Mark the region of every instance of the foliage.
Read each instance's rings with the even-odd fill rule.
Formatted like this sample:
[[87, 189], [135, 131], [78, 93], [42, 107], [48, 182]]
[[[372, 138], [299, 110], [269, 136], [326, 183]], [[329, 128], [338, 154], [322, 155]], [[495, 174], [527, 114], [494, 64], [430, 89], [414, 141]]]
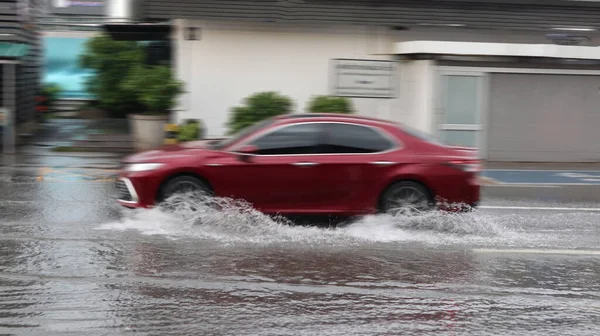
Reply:
[[185, 123], [179, 127], [178, 140], [180, 142], [194, 141], [203, 138], [204, 135], [202, 131], [200, 122], [195, 120], [190, 120]]
[[179, 94], [183, 93], [183, 83], [175, 79], [170, 67], [161, 65], [153, 66], [145, 66], [141, 65], [133, 68], [120, 86], [121, 91], [133, 97], [138, 101], [146, 108], [145, 114], [163, 114], [168, 113], [168, 110], [176, 104], [176, 100]]
[[57, 100], [63, 90], [61, 86], [55, 83], [48, 83], [43, 86], [43, 87], [41, 91], [41, 94], [46, 97], [48, 103], [50, 104]]
[[103, 34], [90, 39], [87, 41], [84, 52], [81, 54], [79, 59], [81, 67], [92, 70], [94, 74], [87, 79], [86, 84], [87, 91], [96, 96], [100, 107], [112, 113], [111, 117], [124, 117], [128, 114], [143, 111], [143, 105], [138, 101], [136, 96], [128, 92], [121, 89], [122, 84], [127, 78], [127, 74], [131, 73], [134, 68], [143, 65], [145, 56], [143, 48], [135, 42], [131, 41], [115, 41], [110, 37]]
[[291, 99], [276, 92], [259, 92], [247, 97], [244, 101], [246, 106], [240, 106], [232, 108], [231, 111], [230, 118], [227, 124], [230, 133], [234, 133], [240, 130], [256, 123], [274, 116], [291, 113], [293, 107], [293, 103]]
[[339, 113], [350, 114], [354, 112], [354, 107], [353, 109], [352, 103], [349, 99], [344, 97], [328, 96], [315, 96], [310, 100], [308, 107], [308, 111], [314, 113]]

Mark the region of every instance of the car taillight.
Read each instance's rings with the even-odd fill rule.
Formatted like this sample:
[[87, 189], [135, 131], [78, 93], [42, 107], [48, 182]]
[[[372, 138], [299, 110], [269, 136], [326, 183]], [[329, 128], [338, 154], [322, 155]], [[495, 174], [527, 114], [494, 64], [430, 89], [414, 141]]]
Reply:
[[467, 172], [477, 173], [481, 171], [481, 164], [479, 160], [453, 160], [448, 162], [447, 161], [447, 165], [460, 170]]

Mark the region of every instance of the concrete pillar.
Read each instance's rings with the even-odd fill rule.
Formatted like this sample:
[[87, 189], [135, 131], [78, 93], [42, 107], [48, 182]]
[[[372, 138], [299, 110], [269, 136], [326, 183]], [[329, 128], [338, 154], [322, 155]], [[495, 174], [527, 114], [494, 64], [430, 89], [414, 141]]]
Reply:
[[15, 64], [7, 63], [3, 65], [3, 81], [2, 85], [3, 91], [3, 104], [8, 113], [5, 117], [5, 123], [3, 131], [3, 150], [4, 154], [13, 154], [16, 152], [15, 147], [15, 124], [16, 94], [15, 88], [16, 86]]
[[406, 60], [400, 62], [401, 75], [400, 76], [400, 97], [401, 105], [399, 108], [400, 113], [394, 119], [407, 124], [424, 132], [431, 134], [435, 133], [435, 121], [434, 117], [435, 107], [435, 61], [431, 60]]
[[435, 90], [435, 61], [431, 60], [419, 60], [414, 62], [416, 74], [415, 120], [415, 126], [422, 131], [432, 134], [435, 132], [434, 124], [435, 98], [434, 96]]

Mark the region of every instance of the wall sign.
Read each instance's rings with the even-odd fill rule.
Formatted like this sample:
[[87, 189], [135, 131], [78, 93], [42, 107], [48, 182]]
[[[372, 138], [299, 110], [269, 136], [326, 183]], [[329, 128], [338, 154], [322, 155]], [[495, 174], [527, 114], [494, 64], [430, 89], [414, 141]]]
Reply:
[[396, 62], [392, 61], [349, 59], [334, 59], [332, 63], [333, 65], [333, 95], [348, 97], [379, 98], [395, 98], [394, 91], [394, 87], [396, 67]]

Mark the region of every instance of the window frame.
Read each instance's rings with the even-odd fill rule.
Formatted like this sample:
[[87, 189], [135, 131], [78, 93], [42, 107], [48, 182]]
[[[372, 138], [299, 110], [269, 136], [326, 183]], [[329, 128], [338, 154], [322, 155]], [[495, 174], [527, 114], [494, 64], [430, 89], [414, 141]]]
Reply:
[[[388, 152], [393, 150], [399, 146], [399, 142], [392, 136], [386, 136], [386, 132], [382, 129], [376, 126], [373, 126], [355, 123], [335, 122], [323, 122], [326, 124], [333, 125], [331, 124], [344, 125], [348, 125], [356, 127], [360, 127], [373, 130], [373, 131], [384, 139], [387, 140], [389, 145], [387, 149], [371, 152], [361, 152], [335, 153], [322, 153], [325, 154], [350, 155], [367, 154], [378, 154]], [[324, 138], [328, 140], [332, 138], [330, 133], [326, 132], [328, 126], [323, 126]]]
[[[305, 122], [303, 123], [297, 123], [287, 124], [281, 125], [284, 127], [275, 127], [272, 129], [257, 135], [249, 139], [246, 142], [247, 145], [252, 145], [258, 141], [279, 131], [285, 130], [287, 128], [309, 125], [314, 124], [309, 122]], [[322, 125], [316, 127], [317, 130], [314, 145], [317, 149], [320, 142], [321, 142], [324, 134]], [[253, 155], [260, 156], [266, 156], [270, 157], [275, 156], [289, 156], [314, 155], [319, 153], [294, 154], [265, 154], [257, 153]]]
[[[375, 155], [387, 153], [403, 149], [404, 147], [399, 139], [386, 130], [380, 127], [372, 125], [368, 125], [359, 123], [342, 121], [308, 121], [304, 122], [288, 123], [272, 127], [264, 131], [260, 131], [239, 143], [231, 148], [230, 152], [238, 153], [236, 151], [251, 143], [257, 139], [282, 129], [293, 126], [309, 124], [343, 124], [363, 127], [372, 129], [391, 142], [392, 146], [388, 149], [383, 151], [368, 153], [323, 153], [301, 154], [278, 154], [274, 155], [252, 154], [256, 156], [276, 157], [293, 156], [322, 156], [327, 155], [331, 156], [350, 155]], [[321, 127], [319, 136], [320, 142], [325, 137], [325, 127]]]

